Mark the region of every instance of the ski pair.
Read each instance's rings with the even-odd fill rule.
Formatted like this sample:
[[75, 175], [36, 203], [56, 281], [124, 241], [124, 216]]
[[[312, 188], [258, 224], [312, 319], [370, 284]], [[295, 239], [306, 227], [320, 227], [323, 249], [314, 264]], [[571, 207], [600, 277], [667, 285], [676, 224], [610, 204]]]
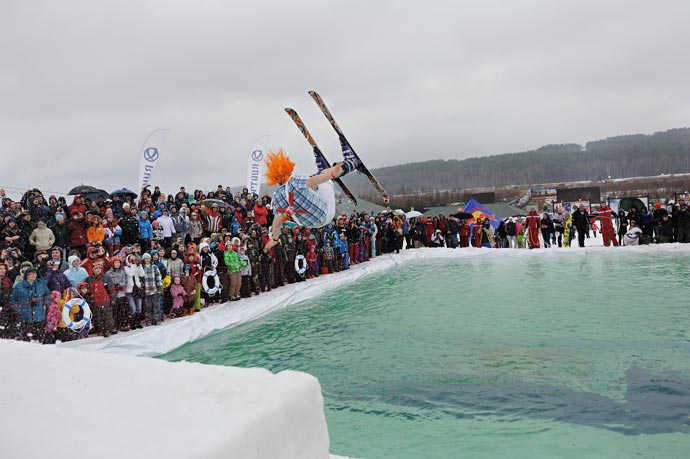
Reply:
[[[338, 135], [344, 158], [356, 158], [361, 165], [356, 169], [367, 176], [370, 181], [381, 195], [384, 202], [388, 203], [390, 198], [380, 183], [369, 170], [354, 151], [319, 94], [314, 91], [309, 91], [309, 93]], [[296, 112], [292, 109], [285, 109], [312, 147], [316, 158], [317, 162], [322, 161], [322, 165], [330, 166], [323, 154], [314, 141]], [[340, 179], [335, 180], [352, 203], [356, 205], [356, 198]]]

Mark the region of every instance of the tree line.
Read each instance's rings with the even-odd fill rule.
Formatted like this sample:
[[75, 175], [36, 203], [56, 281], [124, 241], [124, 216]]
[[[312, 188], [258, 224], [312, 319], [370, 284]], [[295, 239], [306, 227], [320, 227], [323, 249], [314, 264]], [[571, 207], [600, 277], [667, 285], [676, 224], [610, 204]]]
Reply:
[[[658, 175], [690, 172], [690, 128], [679, 128], [647, 135], [626, 135], [588, 142], [585, 146], [575, 144], [549, 145], [529, 151], [455, 160], [433, 160], [375, 169], [371, 170], [391, 195], [410, 197], [421, 194], [438, 193], [438, 198], [456, 196], [468, 189], [551, 183]], [[355, 195], [378, 201], [369, 181], [363, 175], [353, 174], [344, 179]]]

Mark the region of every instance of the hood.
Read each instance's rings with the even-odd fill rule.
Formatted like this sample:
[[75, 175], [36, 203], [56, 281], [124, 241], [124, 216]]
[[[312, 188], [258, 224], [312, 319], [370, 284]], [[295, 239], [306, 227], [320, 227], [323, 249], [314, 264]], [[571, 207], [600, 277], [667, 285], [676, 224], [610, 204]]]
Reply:
[[74, 261], [80, 261], [80, 258], [77, 256], [73, 255], [68, 257], [68, 262], [70, 270], [73, 266]]

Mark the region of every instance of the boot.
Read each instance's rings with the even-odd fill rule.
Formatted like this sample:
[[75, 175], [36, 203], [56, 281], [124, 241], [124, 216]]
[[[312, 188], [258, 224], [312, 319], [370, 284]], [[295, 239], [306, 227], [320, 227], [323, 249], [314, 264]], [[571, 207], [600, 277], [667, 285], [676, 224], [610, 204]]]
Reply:
[[351, 172], [357, 169], [362, 163], [357, 158], [353, 157], [351, 158], [344, 159], [344, 161], [340, 163], [342, 170], [343, 168], [343, 173], [341, 177], [346, 175]]

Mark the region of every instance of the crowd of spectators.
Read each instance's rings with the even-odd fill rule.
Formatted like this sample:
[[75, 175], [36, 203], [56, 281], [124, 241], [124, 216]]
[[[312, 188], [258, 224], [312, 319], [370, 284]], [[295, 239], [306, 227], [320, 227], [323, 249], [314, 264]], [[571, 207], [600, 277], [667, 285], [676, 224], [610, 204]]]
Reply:
[[[402, 246], [401, 217], [390, 214], [371, 216], [364, 212], [337, 216], [330, 225], [319, 229], [284, 226], [277, 246], [265, 251], [273, 216], [270, 196], [251, 195], [247, 190], [233, 194], [229, 187], [218, 186], [217, 190], [205, 193], [197, 189], [190, 195], [183, 186], [175, 195], [164, 195], [158, 187], [143, 190], [141, 196], [119, 195], [91, 200], [77, 195], [68, 203], [65, 198], [53, 196], [47, 198], [37, 189], [30, 190], [17, 202], [5, 197], [1, 189], [0, 226], [0, 337], [49, 343], [77, 339], [96, 334], [105, 336], [149, 325], [156, 325], [167, 319], [197, 313], [210, 304], [239, 300], [289, 284], [348, 269], [350, 265], [365, 262], [378, 254], [399, 251]], [[83, 299], [92, 314], [90, 326], [75, 328], [73, 324], [85, 324]]]
[[[470, 219], [441, 215], [409, 219], [388, 211], [375, 215], [362, 212], [336, 216], [327, 227], [314, 229], [283, 225], [279, 245], [265, 251], [273, 218], [270, 195], [260, 197], [245, 190], [235, 194], [219, 185], [215, 191], [187, 193], [183, 186], [175, 195], [164, 195], [158, 187], [143, 190], [139, 197], [125, 194], [91, 200], [77, 195], [68, 203], [64, 197], [44, 196], [37, 188], [26, 192], [19, 201], [11, 201], [0, 188], [0, 337], [49, 343], [83, 338], [95, 333], [105, 336], [162, 322], [168, 319], [197, 313], [208, 305], [247, 298], [289, 284], [344, 270], [382, 254], [418, 247], [480, 247], [507, 248], [569, 245], [576, 237], [581, 247], [591, 231], [601, 231], [605, 245], [651, 243], [690, 242], [690, 211], [685, 203], [672, 204], [668, 209], [656, 204], [652, 213], [643, 208], [615, 214], [604, 204], [592, 212], [582, 206], [571, 214], [563, 210], [541, 215], [532, 210], [527, 216], [506, 219], [494, 230], [488, 218]], [[85, 301], [92, 314], [90, 325], [84, 326]]]
[[614, 213], [607, 203], [602, 203], [592, 210], [582, 204], [571, 212], [559, 207], [553, 212], [540, 214], [535, 210], [529, 211], [527, 215], [509, 217], [499, 221], [495, 228], [488, 217], [458, 219], [452, 216], [447, 218], [442, 214], [411, 219], [403, 222], [402, 229], [407, 247], [443, 247], [531, 248], [570, 247], [575, 243], [584, 248], [586, 240], [601, 233], [604, 246], [639, 245], [658, 243], [690, 243], [690, 209], [686, 202], [671, 202], [666, 206], [656, 202], [651, 212], [645, 207], [631, 207], [629, 211], [621, 209]]

